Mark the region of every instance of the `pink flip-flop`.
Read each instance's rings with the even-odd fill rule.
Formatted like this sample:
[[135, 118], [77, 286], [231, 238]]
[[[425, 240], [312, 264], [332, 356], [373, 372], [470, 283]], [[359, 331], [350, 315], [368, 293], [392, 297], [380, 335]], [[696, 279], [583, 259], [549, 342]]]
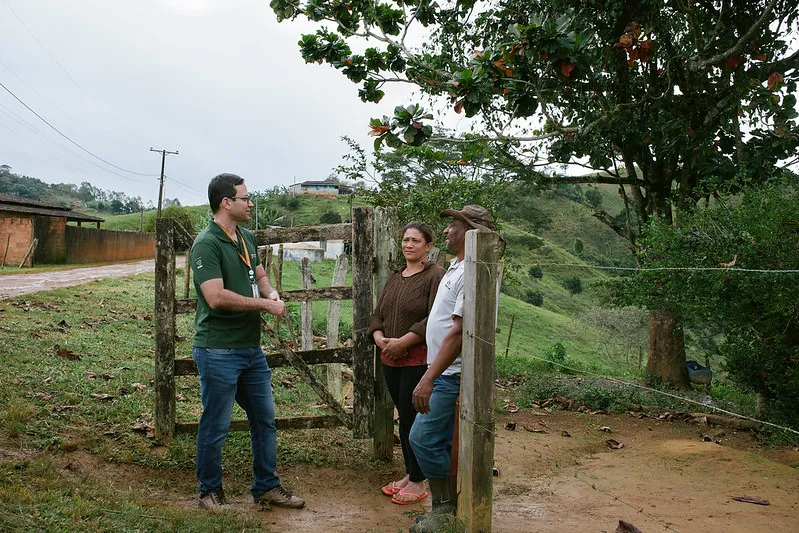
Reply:
[[[406, 492], [401, 491], [400, 491], [392, 497], [392, 503], [400, 505], [407, 505], [414, 504], [418, 503], [422, 501], [428, 496], [428, 492], [424, 491], [423, 493], [417, 494]], [[414, 497], [409, 500], [398, 500], [395, 496], [400, 495], [410, 495]]]
[[401, 491], [403, 487], [398, 486], [396, 482], [393, 481], [386, 485], [381, 488], [382, 493], [387, 496], [392, 497]]

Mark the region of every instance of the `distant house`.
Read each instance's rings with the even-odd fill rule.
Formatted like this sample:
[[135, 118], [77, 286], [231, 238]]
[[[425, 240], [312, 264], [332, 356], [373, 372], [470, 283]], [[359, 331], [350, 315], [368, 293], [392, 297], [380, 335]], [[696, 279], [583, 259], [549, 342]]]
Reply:
[[289, 192], [294, 195], [305, 194], [312, 194], [326, 196], [336, 196], [339, 194], [340, 184], [324, 181], [305, 181], [301, 183], [294, 184], [289, 187]]
[[[25, 266], [42, 263], [59, 264], [69, 264], [124, 260], [154, 257], [154, 234], [99, 230], [103, 218], [74, 212], [70, 208], [32, 200], [0, 192], [0, 259], [3, 265], [19, 265], [25, 259]], [[85, 222], [92, 224], [95, 228], [68, 226], [67, 222], [77, 222], [78, 226]], [[35, 240], [37, 244], [32, 253], [25, 257]]]

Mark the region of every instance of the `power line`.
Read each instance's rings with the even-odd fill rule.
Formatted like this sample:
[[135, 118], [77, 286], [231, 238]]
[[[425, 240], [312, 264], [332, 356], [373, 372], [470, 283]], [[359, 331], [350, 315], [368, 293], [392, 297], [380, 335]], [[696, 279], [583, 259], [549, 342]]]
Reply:
[[73, 140], [54, 126], [29, 106], [12, 91], [1, 82], [0, 81], [0, 86], [6, 91], [27, 109], [52, 129], [71, 143], [83, 151], [95, 158], [112, 167], [125, 172], [136, 175], [150, 177], [156, 177], [159, 175], [153, 174], [147, 174], [129, 170], [114, 164], [85, 148]]
[[39, 45], [71, 81], [90, 99], [92, 98], [88, 93], [69, 73], [37, 37], [34, 33], [25, 23], [8, 3], [6, 0], [2, 0], [6, 6], [20, 23], [30, 34]]
[[42, 94], [29, 84], [18, 74], [0, 59], [0, 66], [3, 66], [7, 70], [26, 87], [33, 93], [49, 104], [69, 119], [99, 136], [114, 142], [121, 143], [120, 139], [112, 137], [88, 125], [81, 120], [73, 116]]
[[[65, 150], [69, 151], [67, 147], [61, 143], [45, 134], [20, 116], [12, 111], [2, 104], [0, 104], [0, 108], [7, 110], [5, 111], [0, 111], [22, 125], [51, 143], [55, 144]], [[102, 166], [78, 153], [73, 154], [103, 171], [114, 175], [131, 182], [143, 184], [147, 184], [146, 182], [123, 175], [113, 170], [102, 167]]]
[[726, 267], [645, 267], [641, 268], [635, 267], [623, 267], [603, 266], [582, 264], [566, 263], [537, 263], [538, 266], [573, 267], [606, 270], [615, 270], [641, 272], [648, 271], [720, 271], [731, 272], [754, 273], [773, 273], [782, 274], [799, 273], [799, 269], [757, 269]]
[[178, 180], [172, 176], [165, 174], [165, 177], [186, 189], [190, 192], [202, 197], [207, 197], [207, 192], [202, 191], [184, 183]]

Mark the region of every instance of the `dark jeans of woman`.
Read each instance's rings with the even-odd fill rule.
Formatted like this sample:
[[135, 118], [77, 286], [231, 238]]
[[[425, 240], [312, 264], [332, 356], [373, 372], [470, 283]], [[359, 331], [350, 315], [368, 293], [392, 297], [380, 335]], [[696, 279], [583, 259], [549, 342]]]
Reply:
[[411, 482], [421, 482], [426, 479], [420, 468], [409, 442], [409, 435], [417, 413], [412, 402], [413, 391], [427, 369], [427, 366], [406, 366], [396, 367], [383, 364], [383, 371], [386, 383], [393, 401], [399, 413], [399, 433], [405, 466], [405, 470]]

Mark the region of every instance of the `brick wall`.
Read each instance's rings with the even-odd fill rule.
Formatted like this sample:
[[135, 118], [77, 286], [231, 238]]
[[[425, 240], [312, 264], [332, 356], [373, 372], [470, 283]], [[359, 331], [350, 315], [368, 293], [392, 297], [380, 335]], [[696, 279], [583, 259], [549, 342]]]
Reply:
[[65, 236], [66, 242], [67, 263], [72, 264], [119, 261], [138, 259], [149, 259], [155, 257], [155, 234], [107, 230], [72, 226], [66, 226]]
[[[16, 213], [4, 212], [0, 212], [0, 252], [5, 258], [5, 265], [19, 266], [33, 239], [33, 223], [31, 217], [21, 216]], [[33, 257], [29, 257], [26, 261], [25, 266], [31, 266]], [[2, 260], [2, 256], [0, 256], [0, 263]]]

